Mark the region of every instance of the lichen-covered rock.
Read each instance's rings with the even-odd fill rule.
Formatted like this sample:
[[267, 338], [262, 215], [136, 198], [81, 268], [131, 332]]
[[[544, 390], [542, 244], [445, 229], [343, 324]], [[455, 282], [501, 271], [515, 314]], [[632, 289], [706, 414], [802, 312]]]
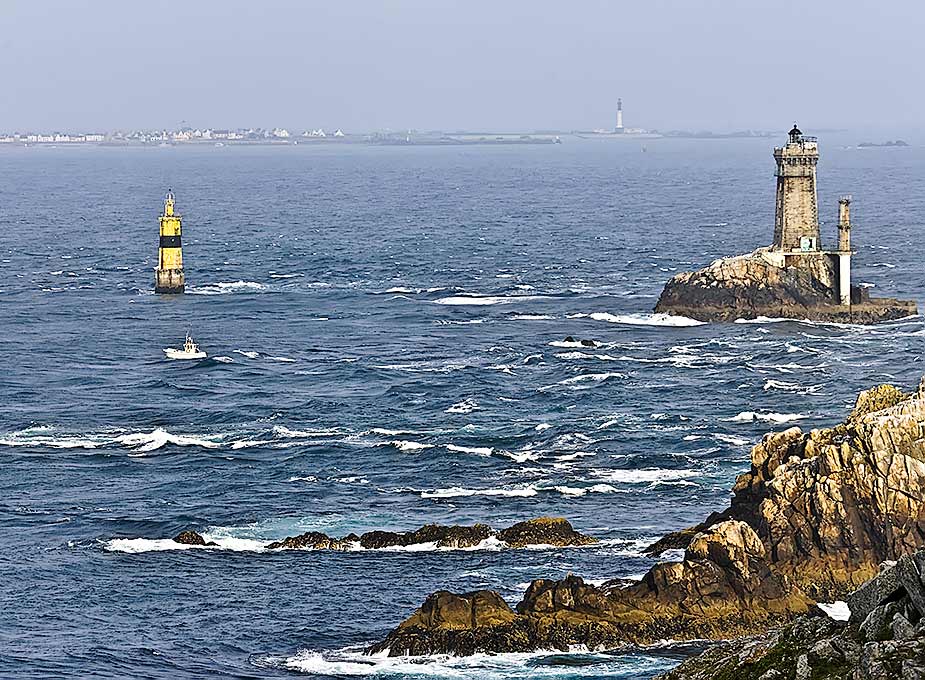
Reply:
[[551, 517], [543, 517], [518, 523], [508, 528], [498, 532], [498, 538], [513, 547], [524, 547], [530, 545], [576, 546], [596, 543], [597, 539], [582, 534], [574, 530], [571, 524], [565, 518]]
[[[925, 386], [908, 396], [887, 385], [863, 392], [845, 424], [804, 434], [798, 427], [768, 435], [752, 449], [752, 468], [737, 479], [730, 507], [699, 525], [667, 537], [659, 545], [685, 549], [683, 562], [656, 564], [637, 584], [594, 587], [571, 575], [562, 581], [542, 579], [533, 582], [516, 608], [516, 617], [493, 630], [446, 633], [444, 627], [416, 613], [377, 647], [393, 654], [417, 653], [417, 649], [463, 654], [475, 651], [506, 652], [532, 648], [567, 649], [569, 645], [612, 646], [622, 643], [648, 643], [663, 639], [721, 639], [759, 632], [817, 610], [813, 602], [839, 600], [878, 573], [881, 562], [897, 559], [896, 575], [905, 584], [904, 597], [925, 607], [925, 589], [915, 585], [925, 569], [925, 557], [905, 557], [925, 542]], [[910, 626], [924, 627], [910, 610], [883, 611], [884, 621], [876, 623], [877, 635], [908, 636]], [[880, 595], [872, 591], [867, 599], [880, 603]], [[812, 656], [798, 662], [803, 673]]]
[[[828, 601], [839, 599], [877, 573], [881, 563], [908, 554], [925, 543], [925, 440], [922, 433], [925, 422], [925, 394], [921, 388], [909, 396], [891, 386], [879, 386], [861, 393], [854, 410], [843, 425], [804, 433], [798, 427], [768, 435], [752, 449], [752, 468], [737, 479], [730, 508], [708, 519], [709, 525], [723, 519], [738, 519], [752, 526], [770, 554], [775, 570], [793, 579], [812, 598]], [[704, 524], [674, 535], [674, 546], [679, 546]]]
[[917, 314], [915, 302], [890, 299], [869, 299], [858, 289], [852, 290], [853, 304], [849, 307], [838, 304], [835, 260], [826, 254], [790, 256], [785, 267], [780, 265], [768, 248], [761, 248], [749, 254], [719, 259], [699, 271], [680, 273], [668, 281], [655, 307], [656, 312], [680, 315], [704, 321], [732, 321], [739, 318], [752, 319], [762, 316], [840, 322], [873, 323]]
[[822, 617], [803, 617], [786, 626], [755, 637], [720, 643], [698, 656], [687, 660], [670, 672], [660, 676], [658, 680], [767, 680], [771, 678], [802, 680], [925, 680], [925, 608], [910, 593], [925, 590], [925, 575], [917, 567], [925, 563], [925, 551], [918, 551], [885, 568], [850, 597], [851, 619], [845, 624]]

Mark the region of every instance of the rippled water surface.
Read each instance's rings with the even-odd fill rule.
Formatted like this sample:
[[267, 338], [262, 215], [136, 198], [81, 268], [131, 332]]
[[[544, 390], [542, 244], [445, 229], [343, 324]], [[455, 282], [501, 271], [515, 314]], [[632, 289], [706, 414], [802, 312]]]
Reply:
[[[557, 146], [460, 148], [293, 147], [0, 149], [0, 311], [4, 370], [0, 376], [0, 664], [6, 677], [266, 677], [363, 675], [486, 678], [650, 678], [689, 650], [670, 646], [625, 652], [385, 659], [361, 656], [362, 645], [380, 638], [436, 589], [497, 589], [514, 604], [531, 579], [577, 573], [590, 580], [641, 575], [652, 563], [639, 552], [648, 542], [725, 506], [735, 475], [747, 468], [748, 448], [771, 428], [824, 426], [842, 418], [859, 389], [884, 380], [910, 387], [923, 373], [921, 317], [872, 328], [775, 321], [707, 326], [649, 314], [663, 283], [673, 273], [769, 242], [773, 225], [773, 164], [769, 140], [645, 142], [568, 140]], [[819, 191], [826, 237], [833, 238], [837, 195], [853, 192], [858, 278], [876, 293], [925, 299], [921, 245], [925, 215], [925, 153], [921, 148], [848, 150], [823, 136]], [[601, 544], [565, 550], [264, 552], [266, 542], [316, 528], [331, 534], [481, 521], [499, 527], [544, 514], [563, 515]], [[172, 185], [183, 220], [188, 294], [176, 297], [152, 295], [158, 215], [166, 188]], [[179, 344], [188, 328], [211, 357], [195, 362], [165, 361], [161, 348]], [[223, 549], [185, 549], [167, 539], [186, 528], [199, 530]], [[598, 341], [596, 349], [563, 342], [569, 335]]]

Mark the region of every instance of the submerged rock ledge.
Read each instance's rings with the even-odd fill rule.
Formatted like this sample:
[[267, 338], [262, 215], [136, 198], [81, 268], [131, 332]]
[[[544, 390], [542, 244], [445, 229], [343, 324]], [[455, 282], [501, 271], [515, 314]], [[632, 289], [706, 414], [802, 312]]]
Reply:
[[841, 599], [877, 573], [880, 562], [901, 558], [925, 544], [925, 380], [911, 396], [888, 384], [862, 392], [844, 424], [803, 433], [798, 427], [767, 435], [751, 452], [751, 469], [737, 478], [730, 507], [694, 527], [665, 537], [652, 548], [656, 554], [671, 547], [685, 549], [683, 562], [657, 564], [637, 583], [614, 581], [595, 588], [572, 574], [561, 580], [534, 580], [514, 611], [492, 590], [460, 594], [438, 591], [369, 652], [388, 651], [389, 655], [530, 651], [540, 649], [566, 650], [577, 643], [596, 649], [666, 640], [721, 639], [764, 633], [801, 615], [821, 614], [815, 602]]
[[794, 257], [786, 267], [772, 262], [773, 255], [769, 248], [760, 248], [749, 254], [719, 259], [699, 271], [679, 273], [667, 282], [654, 309], [655, 312], [683, 316], [706, 322], [724, 322], [762, 317], [846, 323], [869, 324], [912, 316], [918, 313], [916, 302], [887, 298], [869, 298], [868, 289], [851, 286], [851, 306], [838, 304], [837, 277], [832, 260], [827, 257]]
[[[361, 535], [351, 534], [341, 538], [335, 538], [321, 532], [312, 531], [269, 543], [264, 548], [268, 550], [324, 550], [347, 551], [361, 549], [378, 549], [433, 544], [436, 548], [449, 549], [475, 548], [492, 537], [502, 545], [513, 548], [546, 545], [558, 547], [582, 546], [596, 543], [598, 539], [579, 533], [565, 518], [542, 517], [514, 524], [510, 527], [497, 531], [484, 524], [469, 526], [429, 524], [411, 532], [371, 531]], [[213, 542], [207, 542], [203, 536], [194, 531], [187, 530], [180, 533], [173, 540], [178, 543], [208, 547], [218, 546]]]

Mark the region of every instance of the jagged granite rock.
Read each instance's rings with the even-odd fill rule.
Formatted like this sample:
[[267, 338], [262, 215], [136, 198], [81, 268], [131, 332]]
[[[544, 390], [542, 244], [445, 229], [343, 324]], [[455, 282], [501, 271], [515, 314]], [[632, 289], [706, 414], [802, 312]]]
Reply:
[[579, 546], [595, 543], [597, 539], [577, 532], [565, 518], [544, 517], [519, 523], [497, 532], [485, 523], [471, 526], [428, 524], [414, 531], [398, 532], [375, 530], [359, 535], [351, 534], [342, 538], [333, 538], [321, 532], [312, 531], [268, 544], [266, 549], [331, 550], [351, 550], [358, 546], [365, 549], [377, 549], [434, 543], [436, 547], [461, 549], [475, 547], [493, 535], [513, 548], [522, 548], [530, 545]]
[[492, 535], [493, 531], [487, 524], [476, 524], [472, 526], [447, 526], [431, 524], [412, 532], [397, 532], [376, 531], [364, 533], [360, 538], [360, 544], [365, 548], [370, 549], [394, 546], [404, 546], [427, 543], [436, 543], [437, 547], [458, 548], [474, 547]]
[[[668, 536], [656, 545], [685, 549], [683, 562], [655, 564], [640, 582], [625, 586], [592, 587], [573, 575], [561, 581], [541, 579], [533, 582], [516, 608], [516, 617], [496, 624], [446, 628], [438, 616], [425, 617], [420, 609], [370, 651], [388, 650], [393, 655], [439, 652], [458, 653], [523, 651], [527, 649], [565, 649], [576, 643], [600, 648], [626, 643], [646, 644], [660, 640], [720, 639], [761, 632], [818, 609], [813, 602], [839, 600], [877, 573], [881, 561], [898, 560], [925, 543], [925, 382], [910, 396], [891, 386], [880, 386], [862, 393], [848, 419], [837, 427], [804, 433], [797, 427], [767, 435], [751, 452], [751, 469], [737, 478], [730, 507], [699, 525]], [[925, 569], [925, 564], [901, 562], [904, 570]], [[891, 630], [904, 630], [904, 623], [890, 620]], [[431, 611], [441, 602], [428, 600]]]
[[597, 542], [597, 539], [584, 535], [574, 530], [571, 524], [565, 518], [543, 517], [518, 523], [497, 533], [498, 538], [513, 547], [524, 547], [530, 545], [551, 545], [561, 547], [587, 545]]
[[595, 588], [574, 575], [560, 581], [543, 579], [533, 581], [516, 609], [517, 615], [492, 624], [447, 625], [448, 616], [439, 611], [449, 594], [428, 598], [424, 605], [369, 652], [388, 650], [390, 655], [443, 653], [466, 654], [477, 652], [516, 652], [540, 649], [568, 650], [571, 645], [582, 644], [592, 648], [611, 647], [624, 643], [649, 644], [665, 639], [727, 638], [786, 621], [792, 613], [812, 612], [814, 604], [793, 585], [770, 570], [763, 545], [752, 530], [742, 522], [727, 521], [697, 535], [686, 552], [684, 562], [655, 565], [642, 581], [623, 587], [618, 583]]
[[311, 531], [292, 537], [287, 537], [279, 541], [268, 544], [266, 548], [270, 550], [282, 549], [305, 550], [338, 550], [343, 551], [350, 550], [359, 539], [355, 534], [351, 534], [341, 539], [333, 538], [321, 532]]
[[691, 533], [723, 519], [739, 519], [753, 527], [770, 553], [775, 570], [793, 579], [811, 598], [828, 601], [839, 599], [877, 573], [880, 562], [899, 558], [925, 543], [925, 440], [922, 433], [925, 420], [925, 387], [910, 396], [886, 384], [861, 393], [852, 412], [843, 425], [804, 433], [797, 427], [765, 436], [751, 451], [752, 468], [737, 479], [730, 508], [711, 516], [706, 523], [664, 538], [652, 548], [684, 547]]
[[717, 645], [698, 656], [687, 660], [675, 669], [661, 676], [659, 680], [782, 680], [925, 680], [925, 603], [917, 596], [925, 591], [925, 551], [920, 551], [888, 564], [877, 575], [849, 597], [850, 619], [848, 623], [836, 622], [824, 617], [803, 617], [786, 626], [755, 637], [735, 640]]
[[788, 318], [850, 323], [873, 323], [901, 318], [917, 314], [915, 302], [870, 298], [866, 289], [852, 287], [852, 304], [849, 308], [838, 303], [836, 260], [826, 254], [789, 256], [787, 266], [778, 266], [769, 248], [760, 248], [749, 254], [719, 259], [699, 271], [679, 273], [667, 282], [655, 307], [655, 312], [684, 316], [702, 321], [733, 321], [739, 318], [752, 319], [759, 317]]
[[171, 540], [181, 544], [199, 546], [216, 546], [216, 542], [207, 542], [202, 535], [195, 531], [187, 530], [181, 532]]

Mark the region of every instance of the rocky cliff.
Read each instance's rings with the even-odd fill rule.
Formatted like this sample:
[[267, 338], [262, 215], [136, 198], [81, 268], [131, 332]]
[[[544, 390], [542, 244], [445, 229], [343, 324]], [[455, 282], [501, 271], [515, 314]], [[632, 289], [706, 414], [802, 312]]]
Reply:
[[841, 599], [875, 574], [883, 560], [895, 560], [925, 544], [925, 381], [913, 395], [887, 385], [863, 392], [844, 424], [803, 434], [799, 427], [768, 435], [751, 452], [751, 469], [736, 480], [731, 507], [700, 524], [666, 537], [653, 546], [653, 554], [669, 548], [684, 548], [683, 561], [655, 564], [639, 583], [610, 582], [596, 588], [571, 575], [560, 581], [542, 579], [533, 582], [514, 611], [496, 593], [485, 591], [461, 594], [438, 592], [370, 651], [389, 650], [390, 654], [502, 652], [566, 648], [576, 643], [599, 649], [629, 642], [644, 644], [664, 639], [727, 638], [764, 631], [804, 614], [818, 613], [814, 601]]
[[833, 322], [856, 323], [873, 323], [906, 317], [918, 313], [915, 302], [883, 298], [869, 298], [866, 289], [852, 288], [852, 303], [851, 308], [838, 304], [836, 264], [833, 258], [826, 254], [790, 256], [786, 266], [778, 266], [766, 247], [749, 254], [716, 260], [704, 269], [678, 274], [668, 281], [655, 307], [656, 312], [685, 316], [703, 321], [733, 321], [739, 318], [752, 319], [759, 317], [806, 319]]

